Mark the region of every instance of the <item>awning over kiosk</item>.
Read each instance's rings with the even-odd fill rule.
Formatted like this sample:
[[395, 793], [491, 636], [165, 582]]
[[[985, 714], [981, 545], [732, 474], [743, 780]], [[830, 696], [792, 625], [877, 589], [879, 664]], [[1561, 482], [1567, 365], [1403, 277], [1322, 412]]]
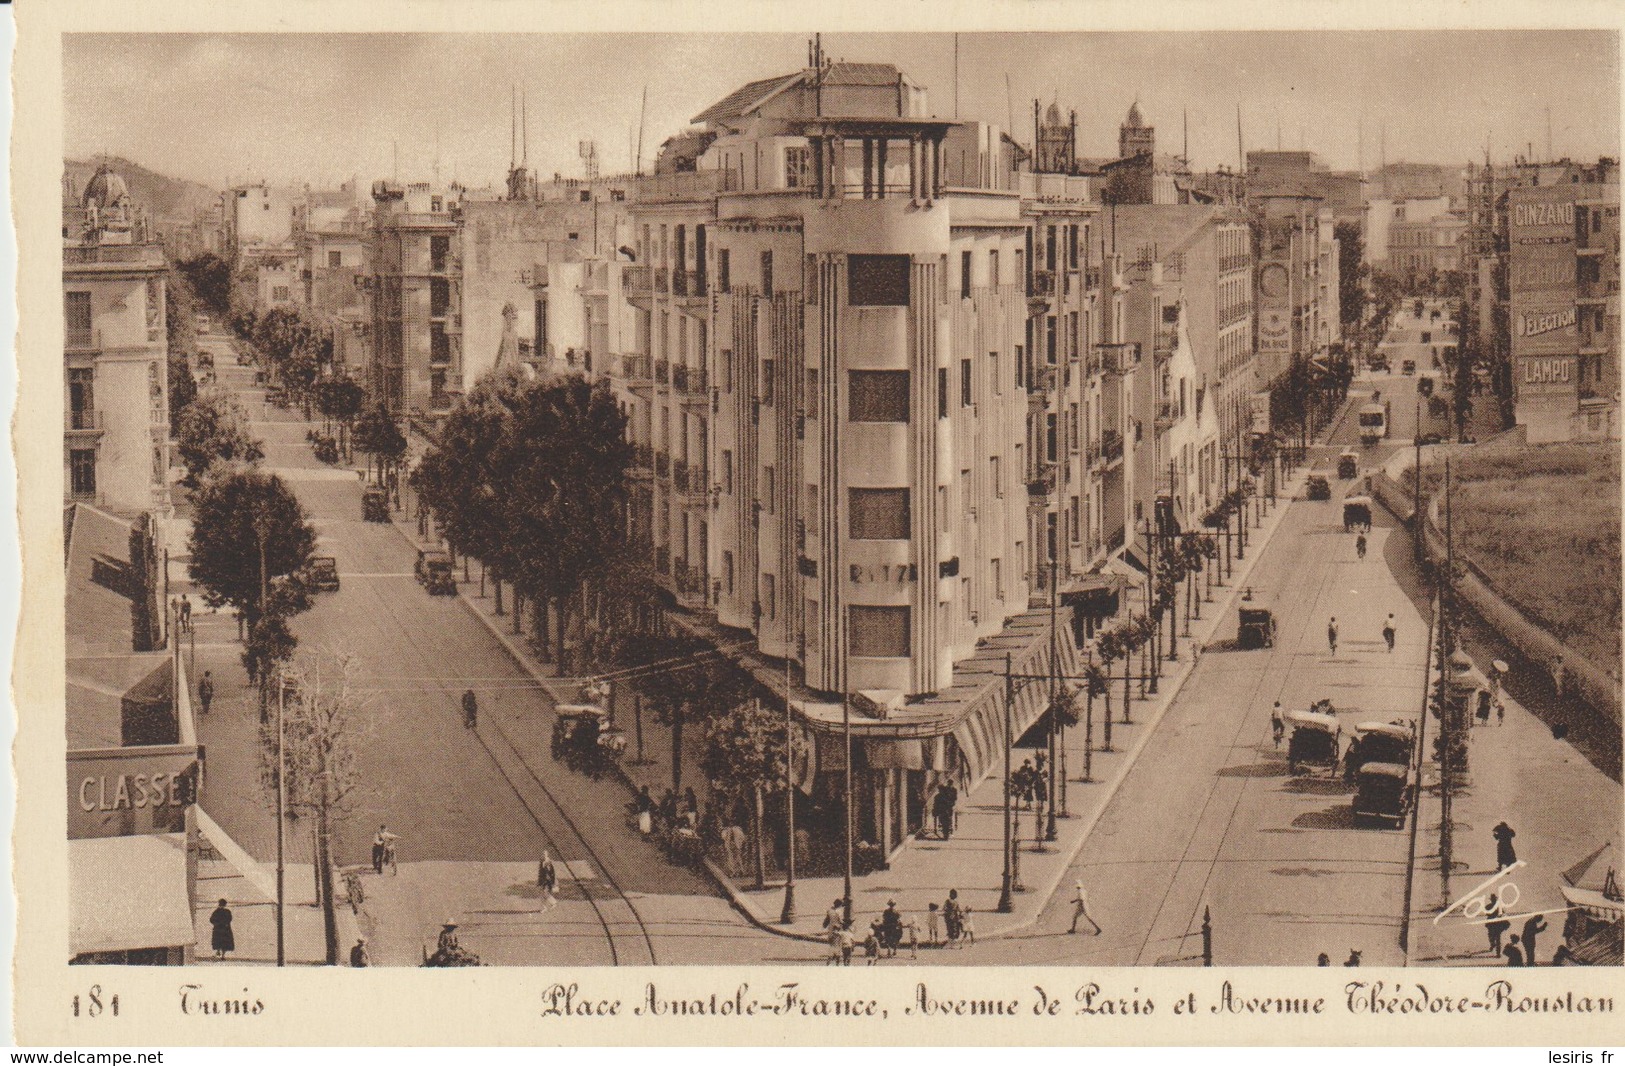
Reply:
[[185, 946], [196, 942], [187, 873], [186, 835], [182, 834], [151, 834], [69, 840], [69, 883], [70, 955]]

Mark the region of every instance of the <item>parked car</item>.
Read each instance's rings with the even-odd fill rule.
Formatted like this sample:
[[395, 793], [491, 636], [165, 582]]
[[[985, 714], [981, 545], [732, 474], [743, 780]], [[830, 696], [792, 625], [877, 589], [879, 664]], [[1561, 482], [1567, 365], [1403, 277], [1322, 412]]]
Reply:
[[320, 591], [337, 591], [341, 587], [335, 557], [312, 557], [304, 569], [303, 576], [307, 587]]
[[430, 549], [419, 551], [415, 569], [416, 578], [427, 590], [431, 595], [456, 595], [456, 583], [450, 553], [438, 550]]
[[383, 488], [371, 487], [364, 490], [362, 501], [362, 516], [365, 521], [382, 523], [390, 520], [387, 494]]
[[1406, 375], [1414, 375], [1416, 372], [1416, 363], [1414, 359], [1407, 359], [1402, 361], [1401, 366], [1402, 373]]
[[1365, 821], [1391, 821], [1395, 828], [1403, 828], [1412, 808], [1415, 791], [1409, 780], [1409, 767], [1403, 763], [1366, 762], [1358, 769], [1355, 795], [1352, 804], [1354, 820], [1357, 825]]

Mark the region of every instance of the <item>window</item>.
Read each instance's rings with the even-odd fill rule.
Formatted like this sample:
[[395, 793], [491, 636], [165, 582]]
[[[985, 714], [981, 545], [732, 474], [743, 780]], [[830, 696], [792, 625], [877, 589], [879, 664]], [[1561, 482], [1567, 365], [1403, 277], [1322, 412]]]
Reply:
[[763, 405], [770, 406], [774, 405], [775, 379], [775, 360], [768, 359], [761, 362], [760, 383], [760, 401]]
[[722, 450], [721, 454], [722, 478], [722, 492], [731, 495], [734, 491], [733, 476], [733, 458], [731, 450]]
[[851, 255], [848, 260], [848, 303], [852, 306], [905, 306], [909, 303], [910, 286], [909, 273], [911, 260], [905, 255]]
[[338, 268], [343, 265], [342, 258], [342, 252], [338, 250], [329, 250], [327, 264], [329, 268]]
[[723, 550], [722, 555], [723, 581], [725, 594], [732, 596], [734, 592], [734, 559], [731, 551]]
[[432, 213], [438, 213], [442, 211], [444, 206], [443, 197], [439, 196], [432, 196], [430, 205]]
[[774, 294], [773, 275], [773, 256], [771, 251], [763, 251], [760, 256], [761, 290], [763, 295], [770, 297]]
[[819, 415], [819, 375], [817, 369], [810, 369], [806, 371], [807, 377], [806, 393], [804, 404], [806, 417], [810, 419], [817, 419]]
[[1000, 283], [999, 252], [996, 248], [989, 251], [989, 277], [988, 282], [989, 286], [996, 288]]
[[892, 540], [907, 539], [910, 535], [909, 489], [851, 488], [849, 492], [850, 535], [853, 539], [868, 540]]
[[807, 185], [810, 174], [810, 148], [803, 146], [785, 148], [785, 187], [789, 189], [803, 188]]
[[1052, 315], [1046, 317], [1046, 362], [1050, 365], [1055, 365], [1057, 360], [1057, 318]]
[[774, 466], [768, 465], [763, 467], [762, 474], [762, 487], [761, 496], [762, 510], [766, 513], [771, 514], [775, 513], [776, 503], [776, 471]]
[[948, 418], [948, 370], [940, 367], [937, 371], [938, 419]]
[[1000, 456], [989, 456], [990, 478], [995, 497], [1003, 498], [1003, 487], [1001, 469]]
[[1003, 600], [1005, 595], [1004, 590], [1002, 566], [1000, 558], [991, 558], [990, 565], [991, 581], [996, 599]]
[[1055, 463], [1057, 459], [1057, 416], [1053, 413], [1048, 413], [1046, 417], [1046, 459], [1051, 463]]
[[1068, 430], [1068, 450], [1076, 454], [1079, 450], [1080, 430], [1079, 404], [1073, 403], [1069, 405]]
[[910, 628], [910, 609], [906, 606], [866, 606], [854, 605], [849, 608], [849, 653], [854, 656], [902, 658], [911, 655]]
[[450, 250], [450, 236], [430, 236], [431, 271], [446, 271]]
[[717, 258], [717, 283], [719, 291], [726, 293], [731, 291], [731, 275], [730, 254], [729, 249], [718, 249]]
[[989, 352], [990, 377], [996, 394], [1002, 395], [1004, 391], [1003, 384], [998, 372], [998, 363], [999, 359], [998, 352]]
[[96, 491], [95, 450], [88, 449], [71, 449], [70, 454], [70, 491], [74, 497], [95, 497]]
[[93, 341], [92, 328], [91, 294], [87, 291], [65, 293], [66, 341], [68, 347], [90, 347]]
[[962, 359], [961, 364], [961, 405], [967, 407], [973, 405], [973, 371], [971, 359]]
[[1024, 346], [1018, 344], [1015, 348], [1014, 368], [1015, 372], [1015, 386], [1018, 390], [1025, 385], [1025, 351]]
[[849, 372], [849, 400], [850, 422], [867, 422], [905, 423], [909, 421], [909, 371], [870, 371], [854, 370]]
[[290, 291], [288, 286], [274, 286], [272, 290], [272, 300], [275, 302], [284, 302], [289, 300], [290, 296]]
[[536, 300], [534, 306], [534, 325], [536, 352], [540, 356], [545, 356], [550, 342], [548, 316], [548, 302], [544, 300]]
[[1068, 524], [1070, 532], [1070, 539], [1073, 544], [1080, 543], [1081, 537], [1080, 508], [1080, 500], [1076, 495], [1070, 499], [1069, 508]]
[[720, 357], [723, 380], [722, 384], [724, 391], [731, 393], [734, 388], [734, 359], [732, 350], [724, 349], [720, 353]]
[[971, 294], [972, 282], [972, 252], [964, 251], [961, 255], [960, 288], [962, 298], [969, 298]]
[[86, 430], [94, 428], [95, 407], [94, 396], [94, 371], [90, 368], [69, 368], [68, 376], [70, 428], [77, 430]]

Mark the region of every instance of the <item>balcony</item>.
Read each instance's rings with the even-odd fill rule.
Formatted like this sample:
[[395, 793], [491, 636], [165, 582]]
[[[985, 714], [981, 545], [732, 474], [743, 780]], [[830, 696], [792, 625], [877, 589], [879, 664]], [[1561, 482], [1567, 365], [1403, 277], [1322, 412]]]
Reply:
[[1033, 474], [1026, 484], [1030, 504], [1042, 504], [1054, 492], [1056, 481], [1055, 467], [1047, 466]]
[[653, 450], [648, 444], [634, 443], [632, 447], [632, 455], [629, 467], [629, 474], [634, 477], [647, 478], [652, 476], [653, 470]]
[[707, 278], [705, 272], [697, 270], [674, 270], [671, 277], [672, 294], [678, 297], [699, 299], [707, 296]]
[[1054, 391], [1056, 387], [1058, 368], [1051, 366], [1041, 366], [1033, 369], [1029, 376], [1028, 388], [1031, 395], [1046, 395]]
[[83, 408], [71, 408], [66, 411], [65, 430], [69, 435], [99, 435], [105, 430], [104, 413], [101, 409]]
[[674, 581], [679, 594], [704, 598], [708, 587], [707, 575], [702, 568], [689, 565], [685, 560], [676, 560], [673, 564]]
[[670, 364], [668, 360], [663, 359], [655, 360], [654, 367], [654, 379], [657, 384], [663, 386], [669, 385], [671, 376], [670, 373]]
[[1131, 343], [1097, 345], [1097, 350], [1102, 352], [1105, 372], [1123, 375], [1133, 372], [1138, 366], [1140, 361], [1140, 345]]
[[1173, 351], [1178, 345], [1178, 332], [1175, 326], [1162, 326], [1156, 331], [1155, 342], [1155, 349], [1159, 356], [1165, 356]]
[[647, 265], [630, 265], [623, 268], [622, 277], [622, 290], [625, 295], [647, 294], [651, 289], [651, 268]]
[[1054, 271], [1044, 270], [1036, 270], [1032, 272], [1027, 295], [1030, 300], [1046, 300], [1054, 296], [1056, 289], [1056, 276]]
[[669, 453], [662, 451], [657, 451], [654, 455], [654, 467], [657, 476], [663, 479], [670, 477], [671, 465], [671, 461]]
[[637, 354], [623, 354], [618, 357], [618, 374], [631, 388], [648, 387], [652, 384], [652, 373], [651, 360], [647, 355]]
[[1158, 403], [1155, 418], [1155, 423], [1158, 430], [1166, 430], [1179, 421], [1181, 417], [1178, 402], [1164, 400]]
[[659, 293], [667, 293], [669, 290], [669, 269], [663, 266], [653, 268], [653, 291]]
[[102, 330], [80, 329], [71, 327], [66, 330], [65, 341], [65, 350], [72, 352], [99, 351], [103, 348]]
[[1105, 430], [1102, 435], [1101, 451], [1108, 465], [1122, 459], [1124, 450], [1124, 443], [1121, 434], [1113, 430]]
[[1103, 452], [1100, 446], [1096, 445], [1090, 445], [1085, 452], [1086, 464], [1091, 469], [1098, 467], [1104, 460]]
[[98, 265], [135, 266], [162, 268], [166, 264], [162, 246], [147, 244], [125, 245], [84, 245], [63, 247], [64, 266], [94, 266]]
[[1101, 268], [1098, 266], [1086, 267], [1083, 272], [1085, 289], [1091, 292], [1098, 291], [1101, 286]]

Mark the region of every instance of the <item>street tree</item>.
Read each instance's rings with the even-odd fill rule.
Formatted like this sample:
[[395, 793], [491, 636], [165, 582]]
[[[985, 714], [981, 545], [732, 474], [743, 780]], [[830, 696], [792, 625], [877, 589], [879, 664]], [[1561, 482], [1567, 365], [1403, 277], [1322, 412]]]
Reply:
[[1098, 670], [1102, 680], [1100, 695], [1104, 698], [1104, 730], [1102, 750], [1109, 752], [1113, 751], [1112, 738], [1111, 684], [1113, 680], [1112, 666], [1115, 661], [1127, 655], [1121, 634], [1116, 626], [1102, 631], [1096, 638], [1095, 653], [1099, 660]]
[[188, 356], [197, 348], [196, 325], [197, 301], [190, 285], [181, 271], [172, 268], [166, 273], [165, 286], [165, 312], [166, 338], [170, 355]]
[[633, 676], [632, 685], [656, 720], [671, 730], [671, 777], [673, 790], [682, 790], [682, 754], [685, 725], [698, 713], [702, 720], [719, 707], [728, 706], [746, 695], [744, 676], [724, 661], [706, 641], [685, 634], [651, 635], [628, 644], [629, 654], [642, 670]]
[[335, 376], [323, 379], [316, 388], [316, 401], [318, 408], [328, 422], [327, 430], [330, 434], [337, 425], [341, 449], [349, 454], [352, 428], [355, 420], [362, 412], [365, 401], [365, 391], [359, 383], [347, 376]]
[[177, 264], [180, 273], [186, 278], [202, 307], [222, 320], [230, 317], [231, 307], [232, 279], [230, 266], [225, 260], [211, 252], [205, 252]]
[[[315, 820], [316, 864], [323, 916], [327, 965], [337, 965], [340, 951], [333, 879], [335, 825], [353, 811], [362, 781], [356, 753], [369, 731], [363, 714], [364, 700], [358, 684], [359, 664], [351, 657], [342, 655], [336, 665], [325, 669], [319, 661], [294, 664], [280, 670], [279, 684], [286, 684], [282, 716], [281, 749], [287, 812], [294, 818], [307, 817]], [[278, 731], [275, 719], [267, 719], [260, 728], [261, 781], [273, 798], [278, 784]]]
[[624, 555], [626, 473], [632, 453], [625, 436], [626, 418], [605, 381], [593, 384], [580, 375], [566, 373], [524, 383], [517, 392], [491, 465], [504, 476], [493, 486], [503, 507], [503, 535], [513, 559], [512, 583], [541, 608], [540, 618], [551, 608], [554, 621], [555, 661], [565, 670], [565, 644], [572, 620], [578, 620], [583, 591]]
[[[296, 581], [278, 583], [276, 579], [296, 574], [308, 563], [315, 546], [315, 533], [298, 500], [278, 476], [250, 468], [225, 471], [207, 480], [194, 497], [194, 514], [189, 546], [191, 554], [190, 575], [203, 589], [203, 600], [212, 608], [230, 604], [252, 625], [261, 616], [262, 608], [286, 616], [308, 607], [309, 598], [300, 594], [301, 585]], [[270, 599], [272, 585], [277, 585], [277, 598]]]
[[268, 688], [281, 664], [291, 659], [297, 647], [297, 639], [287, 624], [285, 616], [273, 610], [268, 602], [268, 610], [250, 626], [241, 659], [251, 683], [259, 684], [261, 714], [264, 718]]
[[177, 447], [187, 471], [185, 483], [193, 488], [202, 482], [207, 471], [216, 464], [252, 464], [263, 458], [263, 449], [259, 440], [250, 435], [248, 414], [230, 394], [218, 389], [206, 389], [181, 411], [177, 432]]
[[714, 792], [726, 797], [733, 806], [745, 801], [750, 804], [754, 850], [755, 888], [766, 888], [766, 863], [764, 802], [767, 795], [783, 791], [787, 782], [787, 754], [784, 716], [757, 699], [746, 699], [713, 718], [707, 727], [702, 769]]
[[170, 434], [178, 439], [181, 431], [182, 416], [187, 407], [197, 398], [199, 391], [189, 360], [184, 351], [177, 350], [172, 345], [167, 360], [167, 372]]
[[352, 435], [354, 447], [369, 455], [369, 472], [376, 468], [378, 482], [386, 482], [388, 472], [394, 469], [407, 454], [407, 441], [396, 421], [382, 404], [375, 404], [362, 413], [354, 428]]

